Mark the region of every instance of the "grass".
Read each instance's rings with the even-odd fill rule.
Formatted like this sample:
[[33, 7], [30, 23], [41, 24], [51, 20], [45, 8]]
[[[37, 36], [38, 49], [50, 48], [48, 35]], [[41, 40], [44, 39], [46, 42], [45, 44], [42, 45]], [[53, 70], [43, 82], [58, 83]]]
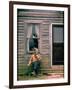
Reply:
[[17, 69], [18, 69], [17, 72], [18, 81], [19, 80], [35, 80], [39, 79], [37, 80], [42, 79], [46, 79], [47, 76], [42, 73], [46, 73], [45, 72], [49, 74], [54, 73], [64, 73], [64, 71], [62, 70], [53, 70], [49, 69], [47, 65], [49, 64], [48, 56], [45, 56], [41, 59], [44, 59], [42, 61], [41, 70], [41, 74], [36, 77], [34, 75], [32, 76], [27, 76], [23, 74], [26, 72], [27, 68], [27, 64], [23, 63], [20, 63]]
[[18, 76], [18, 80], [40, 80], [38, 79], [42, 80], [40, 79], [46, 79], [46, 75], [41, 75], [43, 74], [36, 76], [33, 75], [31, 76], [22, 75], [24, 76]]

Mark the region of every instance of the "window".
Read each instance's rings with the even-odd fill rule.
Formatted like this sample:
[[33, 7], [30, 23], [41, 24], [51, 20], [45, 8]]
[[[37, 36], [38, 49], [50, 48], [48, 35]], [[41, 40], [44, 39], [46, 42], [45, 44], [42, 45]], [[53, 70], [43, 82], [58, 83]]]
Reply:
[[28, 27], [27, 32], [27, 52], [32, 52], [33, 50], [33, 48], [38, 48], [39, 44], [39, 25], [37, 24], [28, 24], [28, 25], [27, 29]]

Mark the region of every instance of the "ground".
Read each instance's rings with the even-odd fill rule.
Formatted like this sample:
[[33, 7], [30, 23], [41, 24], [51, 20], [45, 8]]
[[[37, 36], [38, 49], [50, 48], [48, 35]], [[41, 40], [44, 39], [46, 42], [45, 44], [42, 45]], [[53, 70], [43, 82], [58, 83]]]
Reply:
[[[17, 75], [18, 73], [17, 77], [18, 75], [18, 80], [37, 80], [38, 79], [39, 80], [44, 79], [48, 79], [59, 78], [63, 78], [64, 76], [64, 65], [53, 65], [53, 66], [49, 68], [50, 67], [45, 68], [47, 69], [47, 73], [45, 72], [44, 74], [44, 71], [42, 71], [40, 72], [42, 73], [37, 76], [32, 75], [34, 76], [27, 76], [23, 74], [26, 72], [27, 68], [26, 64], [23, 63], [19, 65]], [[45, 57], [44, 62], [46, 59]], [[48, 57], [47, 60], [48, 62]]]
[[63, 78], [64, 77], [63, 73], [53, 73], [49, 74], [45, 74], [43, 75], [41, 74], [37, 76], [31, 75], [33, 76], [29, 76], [23, 75], [24, 76], [19, 76], [19, 80], [34, 80], [45, 79], [43, 80], [48, 79], [59, 78]]

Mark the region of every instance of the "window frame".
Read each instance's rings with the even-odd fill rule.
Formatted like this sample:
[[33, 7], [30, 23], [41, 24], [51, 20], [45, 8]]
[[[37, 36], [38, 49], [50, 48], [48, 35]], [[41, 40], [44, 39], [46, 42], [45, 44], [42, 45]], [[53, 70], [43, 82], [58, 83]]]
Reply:
[[[26, 37], [26, 44], [27, 50], [26, 48], [26, 53], [30, 54], [34, 53], [34, 51], [30, 51], [29, 48], [29, 39], [31, 39]], [[30, 22], [26, 24], [28, 25], [29, 24], [36, 24], [40, 25], [41, 21], [39, 22], [36, 21], [38, 20], [33, 20], [33, 23], [31, 20], [31, 23], [29, 19], [28, 21]], [[38, 50], [39, 48], [39, 44], [40, 34], [38, 38], [37, 36], [38, 42]], [[39, 29], [39, 34], [40, 32], [40, 27]], [[40, 51], [39, 50], [39, 52], [40, 52]]]

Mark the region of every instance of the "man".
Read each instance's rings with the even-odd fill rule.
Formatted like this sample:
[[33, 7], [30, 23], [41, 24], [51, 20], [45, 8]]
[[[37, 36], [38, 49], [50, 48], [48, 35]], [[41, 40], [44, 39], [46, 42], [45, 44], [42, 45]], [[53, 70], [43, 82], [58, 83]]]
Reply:
[[38, 49], [36, 48], [34, 48], [34, 54], [31, 55], [28, 65], [28, 70], [27, 74], [28, 76], [30, 73], [30, 76], [33, 71], [37, 77], [38, 73], [39, 75], [40, 63], [41, 58], [40, 55], [38, 53]]

